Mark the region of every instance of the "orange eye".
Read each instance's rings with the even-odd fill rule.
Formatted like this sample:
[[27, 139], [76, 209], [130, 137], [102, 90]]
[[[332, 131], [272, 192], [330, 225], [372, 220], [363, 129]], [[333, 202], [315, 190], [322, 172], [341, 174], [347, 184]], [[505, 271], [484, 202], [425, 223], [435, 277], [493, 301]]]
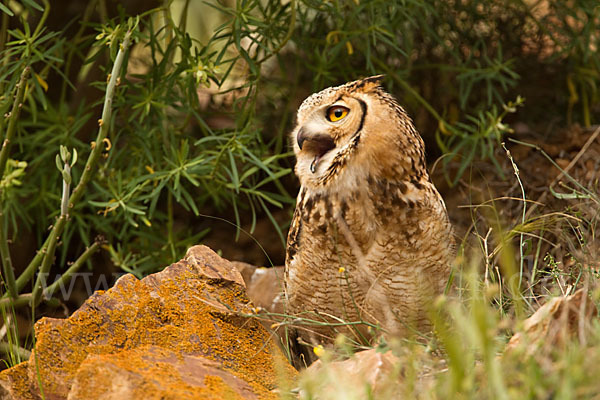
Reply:
[[327, 118], [330, 122], [334, 122], [338, 121], [342, 119], [348, 114], [349, 110], [349, 109], [343, 106], [332, 106], [327, 110], [326, 114]]

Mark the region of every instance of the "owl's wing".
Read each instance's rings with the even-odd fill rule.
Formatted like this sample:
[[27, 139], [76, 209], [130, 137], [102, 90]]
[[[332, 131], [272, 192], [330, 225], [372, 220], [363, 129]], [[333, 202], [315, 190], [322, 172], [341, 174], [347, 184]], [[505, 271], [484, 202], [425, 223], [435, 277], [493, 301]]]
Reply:
[[303, 206], [306, 190], [302, 187], [297, 198], [297, 202], [288, 233], [286, 249], [285, 272], [285, 277], [284, 282], [288, 283], [290, 270], [293, 270], [297, 259], [296, 259], [299, 249], [299, 243], [302, 226], [302, 218]]

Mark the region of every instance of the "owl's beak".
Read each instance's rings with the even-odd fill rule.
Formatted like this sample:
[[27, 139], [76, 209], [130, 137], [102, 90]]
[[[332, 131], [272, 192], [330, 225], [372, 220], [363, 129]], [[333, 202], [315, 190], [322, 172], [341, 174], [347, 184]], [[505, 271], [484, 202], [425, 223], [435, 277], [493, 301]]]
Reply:
[[335, 147], [335, 143], [332, 137], [327, 134], [320, 133], [316, 134], [308, 133], [301, 127], [297, 135], [297, 141], [299, 149], [302, 150], [305, 145], [309, 146], [308, 152], [314, 152], [320, 155], [324, 154]]
[[331, 150], [335, 148], [335, 141], [330, 135], [322, 133], [308, 133], [301, 127], [297, 135], [297, 141], [300, 151], [304, 150], [303, 152], [315, 157], [314, 158], [310, 165], [311, 172], [315, 173], [318, 164], [322, 157]]
[[303, 145], [307, 138], [307, 134], [305, 132], [301, 127], [297, 135], [297, 142], [300, 150], [302, 150]]

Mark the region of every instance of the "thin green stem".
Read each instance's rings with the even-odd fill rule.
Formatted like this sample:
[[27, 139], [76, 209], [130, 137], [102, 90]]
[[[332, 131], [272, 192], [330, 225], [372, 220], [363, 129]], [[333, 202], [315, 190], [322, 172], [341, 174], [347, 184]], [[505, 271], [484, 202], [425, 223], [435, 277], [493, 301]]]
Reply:
[[6, 132], [3, 136], [4, 139], [0, 153], [0, 179], [2, 179], [8, 159], [11, 143], [16, 130], [16, 124], [21, 110], [24, 97], [27, 79], [30, 71], [30, 67], [26, 67], [22, 71], [19, 82], [17, 85], [17, 93], [14, 100], [12, 110], [7, 117], [9, 120], [8, 126]]
[[50, 234], [47, 248], [43, 257], [42, 263], [39, 269], [36, 281], [32, 293], [31, 305], [37, 306], [41, 300], [43, 291], [45, 284], [45, 280], [48, 276], [49, 270], [54, 260], [54, 256], [57, 244], [59, 240], [67, 220], [67, 216], [61, 215], [58, 218]]
[[168, 245], [171, 251], [171, 255], [175, 260], [176, 256], [175, 241], [174, 242], [173, 225], [174, 220], [173, 211], [173, 195], [169, 190], [167, 193], [167, 213], [168, 217], [167, 224], [167, 231]]
[[186, 0], [180, 17], [179, 26], [179, 30], [183, 32], [187, 31], [186, 30], [188, 14], [189, 4], [190, 4], [190, 0]]
[[80, 199], [84, 192], [86, 186], [90, 180], [96, 169], [96, 165], [101, 155], [103, 148], [103, 140], [107, 137], [110, 125], [112, 114], [112, 103], [116, 86], [118, 81], [126, 51], [130, 45], [131, 31], [127, 31], [116, 57], [110, 76], [109, 82], [107, 86], [105, 100], [101, 119], [99, 121], [99, 129], [97, 137], [95, 141], [96, 145], [93, 148], [89, 156], [80, 180], [70, 197], [69, 202], [69, 207], [71, 210]]
[[49, 0], [43, 0], [44, 6], [44, 10], [40, 19], [32, 36], [33, 37], [35, 38], [40, 32], [43, 27], [48, 16], [50, 11], [50, 5]]
[[[164, 27], [165, 31], [164, 38], [164, 42], [163, 44], [165, 49], [169, 48], [171, 41], [174, 40], [175, 35], [174, 34], [174, 29], [175, 23], [172, 16], [171, 9], [168, 5], [163, 8], [163, 17], [165, 25]], [[175, 52], [169, 52], [167, 59], [168, 61], [169, 70], [173, 69], [173, 60], [175, 56]]]
[[96, 241], [80, 255], [78, 259], [62, 274], [62, 276], [44, 290], [44, 295], [50, 295], [55, 292], [57, 288], [66, 284], [70, 280], [72, 275], [78, 271], [86, 262], [90, 257], [93, 254], [100, 248], [101, 242]]
[[586, 88], [582, 88], [582, 106], [583, 110], [584, 126], [586, 127], [590, 127], [591, 125], [590, 107], [589, 102], [588, 95], [585, 89]]
[[[8, 127], [3, 140], [2, 148], [0, 152], [0, 180], [3, 178], [10, 151], [10, 147], [16, 130], [16, 123], [19, 117], [20, 112], [25, 93], [26, 83], [30, 68], [26, 67], [21, 74], [19, 82], [17, 85], [17, 91], [13, 105], [12, 110], [8, 116], [9, 120]], [[0, 210], [0, 255], [2, 259], [2, 265], [3, 277], [9, 293], [12, 298], [16, 298], [18, 294], [13, 267], [8, 244], [8, 236], [5, 230], [6, 225], [4, 220], [5, 216], [3, 210]]]
[[[524, 188], [522, 183], [520, 179], [520, 173], [518, 167], [515, 162], [510, 152], [506, 147], [504, 141], [501, 145], [505, 151], [511, 163], [515, 175], [521, 191], [522, 198], [523, 204], [521, 222], [522, 226], [524, 226], [526, 217], [527, 205], [527, 201]], [[520, 232], [519, 248], [520, 262], [519, 277], [518, 290], [520, 291], [521, 288], [524, 270], [524, 254], [523, 250], [524, 244], [524, 234]]]
[[26, 305], [29, 304], [32, 298], [32, 294], [30, 293], [26, 293], [28, 294], [23, 294], [14, 299], [8, 298], [4, 298], [0, 299], [0, 307], [11, 307], [18, 308]]
[[16, 280], [17, 290], [21, 291], [23, 288], [31, 279], [41, 262], [49, 241], [49, 237], [47, 237], [46, 240], [42, 246], [37, 252], [36, 255]]
[[[68, 209], [70, 190], [70, 181], [68, 181], [63, 178], [63, 188], [61, 200], [61, 216], [68, 217]], [[71, 172], [71, 168], [68, 162], [65, 162], [64, 166], [63, 171], [70, 176]]]
[[[2, 20], [0, 28], [0, 53], [3, 53], [4, 55], [2, 59], [2, 65], [6, 66], [10, 60], [10, 56], [9, 52], [4, 52], [7, 38], [8, 36], [8, 31], [9, 17], [7, 13], [2, 13]], [[0, 83], [0, 93], [4, 93], [5, 86], [5, 82], [3, 79]], [[0, 128], [4, 128], [3, 127], [4, 122], [2, 122], [2, 126]], [[3, 3], [7, 3], [6, 1]]]
[[23, 348], [16, 345], [4, 342], [0, 342], [0, 352], [7, 354], [11, 353], [12, 354], [18, 354], [21, 360], [28, 360], [31, 354], [31, 352]]
[[8, 240], [5, 228], [6, 228], [4, 211], [0, 209], [0, 255], [2, 259], [2, 273], [4, 282], [8, 290], [10, 297], [14, 299], [18, 296], [18, 292], [16, 284], [13, 265], [8, 244]]
[[535, 256], [529, 284], [532, 298], [536, 297], [535, 296], [535, 292], [534, 294], [533, 288], [536, 282], [537, 267], [538, 267], [540, 253], [541, 251], [541, 245], [543, 241], [544, 227], [543, 225], [542, 227], [539, 234], [540, 238], [538, 241], [538, 243]]
[[283, 39], [280, 43], [272, 52], [272, 54], [277, 54], [287, 43], [291, 38], [293, 34], [295, 28], [296, 18], [296, 0], [291, 0], [290, 4], [291, 10], [290, 20], [289, 25], [288, 31]]
[[[32, 293], [26, 293], [19, 295], [16, 299], [12, 299], [7, 297], [2, 297], [0, 300], [0, 308], [5, 307], [19, 308], [26, 306], [30, 304], [32, 299]], [[52, 307], [58, 307], [62, 303], [56, 299], [50, 299], [43, 299], [45, 304], [46, 305]]]
[[[88, 4], [84, 12], [83, 18], [80, 22], [80, 27], [76, 34], [71, 42], [71, 47], [66, 58], [64, 70], [64, 74], [68, 77], [70, 72], [72, 61], [83, 34], [87, 26], [86, 24], [89, 20], [96, 6], [97, 0], [91, 0]], [[62, 84], [61, 91], [60, 100], [59, 104], [64, 104], [65, 102], [68, 84], [68, 80], [64, 79]]]

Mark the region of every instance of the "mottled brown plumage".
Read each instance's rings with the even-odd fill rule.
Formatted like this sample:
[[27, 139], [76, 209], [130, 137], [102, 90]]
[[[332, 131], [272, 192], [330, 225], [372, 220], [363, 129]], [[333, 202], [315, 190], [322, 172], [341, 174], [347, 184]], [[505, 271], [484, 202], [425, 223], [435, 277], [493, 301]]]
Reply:
[[[404, 336], [413, 329], [430, 330], [427, 309], [429, 302], [443, 292], [448, 280], [451, 262], [454, 256], [454, 242], [444, 203], [426, 172], [423, 142], [406, 113], [391, 96], [379, 86], [380, 77], [371, 77], [324, 90], [307, 98], [298, 110], [297, 125], [291, 136], [297, 159], [295, 170], [301, 184], [295, 212], [288, 236], [285, 281], [287, 312], [307, 319], [328, 322], [364, 322], [380, 325], [387, 334]], [[372, 331], [364, 324], [333, 328], [316, 324], [309, 326], [299, 321], [298, 333], [304, 340], [314, 344], [330, 342], [337, 332], [344, 332], [363, 342], [368, 340]]]

